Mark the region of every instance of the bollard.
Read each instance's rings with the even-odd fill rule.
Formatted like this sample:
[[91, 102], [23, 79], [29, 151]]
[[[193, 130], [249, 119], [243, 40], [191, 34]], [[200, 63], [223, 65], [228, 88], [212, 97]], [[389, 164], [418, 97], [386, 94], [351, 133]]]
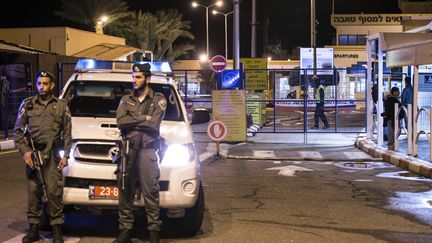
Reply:
[[412, 143], [413, 137], [412, 132], [413, 134], [412, 127], [412, 117], [413, 119], [412, 110], [412, 104], [408, 104], [408, 112], [407, 116], [408, 122], [407, 127], [408, 125], [407, 132], [407, 142], [408, 146], [407, 151], [407, 155], [412, 155]]
[[[399, 107], [398, 103], [395, 103], [394, 106], [394, 129], [393, 133], [394, 139], [394, 151], [398, 151], [398, 138], [399, 122], [399, 118], [398, 120], [399, 114]], [[389, 137], [388, 139], [390, 139]]]

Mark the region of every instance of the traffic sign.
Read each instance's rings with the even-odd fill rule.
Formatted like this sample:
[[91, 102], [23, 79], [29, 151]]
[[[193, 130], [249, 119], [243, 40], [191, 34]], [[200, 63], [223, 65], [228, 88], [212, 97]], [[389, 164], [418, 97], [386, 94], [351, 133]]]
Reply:
[[221, 72], [221, 71], [225, 70], [226, 66], [227, 66], [227, 62], [225, 58], [226, 57], [224, 57], [220, 55], [215, 55], [217, 56], [213, 56], [210, 62], [210, 65], [213, 71], [217, 72]]
[[208, 125], [207, 132], [208, 136], [214, 141], [218, 142], [222, 140], [226, 137], [227, 133], [227, 128], [225, 124], [220, 121], [215, 120]]

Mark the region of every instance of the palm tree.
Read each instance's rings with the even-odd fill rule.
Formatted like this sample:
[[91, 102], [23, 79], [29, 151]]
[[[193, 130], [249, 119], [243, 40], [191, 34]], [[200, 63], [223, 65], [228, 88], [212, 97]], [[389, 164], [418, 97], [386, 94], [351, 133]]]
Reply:
[[88, 30], [95, 30], [96, 24], [99, 20], [104, 15], [109, 17], [108, 22], [113, 22], [128, 15], [128, 5], [126, 1], [120, 0], [62, 0], [61, 10], [55, 12], [55, 16], [56, 15], [63, 18], [77, 23], [82, 24], [88, 28]]
[[113, 24], [107, 29], [107, 32], [113, 35], [125, 37], [127, 44], [142, 49], [152, 51], [154, 55], [154, 59], [158, 61], [164, 61], [171, 62], [179, 57], [189, 53], [195, 47], [192, 45], [184, 42], [184, 40], [191, 40], [195, 38], [190, 31], [190, 21], [186, 21], [182, 20], [183, 16], [175, 10], [163, 10], [159, 11], [154, 14], [147, 12], [140, 11], [132, 13]]

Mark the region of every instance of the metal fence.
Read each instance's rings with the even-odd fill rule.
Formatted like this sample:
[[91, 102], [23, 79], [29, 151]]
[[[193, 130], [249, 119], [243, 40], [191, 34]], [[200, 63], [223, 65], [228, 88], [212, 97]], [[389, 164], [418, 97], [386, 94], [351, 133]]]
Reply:
[[[251, 70], [245, 69], [242, 75], [243, 87], [249, 87], [248, 82], [255, 82], [248, 79], [248, 72], [260, 72], [265, 74], [267, 83], [265, 89], [259, 90], [247, 90], [247, 98], [246, 102], [248, 115], [254, 116], [252, 107], [263, 107], [264, 116], [262, 120], [254, 119], [260, 121], [261, 129], [257, 132], [266, 133], [305, 133], [328, 132], [349, 133], [366, 132], [366, 73], [364, 69], [354, 71], [345, 69], [323, 70], [317, 70], [318, 80], [323, 80], [325, 87], [325, 114], [331, 127], [327, 129], [313, 129], [316, 104], [315, 95], [316, 88], [311, 81], [313, 70], [297, 69], [255, 69]], [[178, 83], [178, 87], [189, 111], [198, 108], [204, 108], [211, 109], [212, 105], [211, 91], [216, 87], [217, 78], [212, 70], [175, 70], [175, 78]], [[206, 124], [193, 126], [194, 132], [206, 132]], [[320, 127], [324, 124], [319, 121]]]
[[[330, 125], [330, 129], [310, 129], [314, 124], [314, 119], [316, 103], [314, 95], [315, 90], [310, 81], [312, 70], [286, 69], [275, 69], [249, 70], [245, 69], [242, 74], [243, 87], [247, 87], [249, 82], [255, 82], [249, 79], [248, 72], [260, 72], [265, 73], [267, 85], [265, 90], [247, 90], [247, 98], [246, 102], [249, 119], [256, 123], [256, 107], [261, 107], [263, 115], [260, 125], [261, 129], [257, 132], [266, 133], [310, 133], [323, 132], [354, 133], [366, 131], [366, 81], [365, 69], [354, 73], [347, 69], [325, 70], [318, 70], [318, 77], [325, 79], [325, 113]], [[177, 83], [177, 87], [189, 113], [198, 108], [212, 109], [212, 92], [216, 87], [217, 74], [210, 70], [176, 70], [172, 73]], [[15, 122], [19, 104], [26, 97], [33, 94], [33, 92], [24, 91], [11, 93], [1, 92], [2, 108], [2, 125], [3, 137], [10, 137], [10, 130]], [[57, 83], [59, 93], [73, 72], [75, 63], [58, 63], [57, 68]], [[206, 132], [207, 124], [193, 125], [194, 132]], [[324, 124], [320, 120], [320, 128]]]

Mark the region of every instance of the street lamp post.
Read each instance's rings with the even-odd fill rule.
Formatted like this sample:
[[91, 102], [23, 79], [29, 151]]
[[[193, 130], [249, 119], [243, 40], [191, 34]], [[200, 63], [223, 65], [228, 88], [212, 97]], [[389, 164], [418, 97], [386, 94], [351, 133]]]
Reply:
[[228, 13], [222, 13], [215, 10], [213, 10], [213, 14], [219, 14], [224, 16], [225, 26], [225, 57], [228, 61], [228, 51], [227, 34], [227, 18], [229, 15], [233, 13], [233, 11], [232, 11]]
[[101, 16], [97, 22], [95, 28], [97, 34], [102, 34], [103, 36], [103, 28], [107, 23], [109, 19], [108, 16]]
[[217, 1], [216, 3], [206, 6], [200, 4], [196, 2], [194, 2], [192, 3], [192, 7], [196, 8], [197, 7], [202, 7], [206, 9], [206, 49], [207, 59], [209, 56], [209, 36], [208, 19], [208, 14], [209, 8], [213, 7], [214, 6], [218, 6], [218, 7], [222, 6], [223, 2], [221, 1]]

